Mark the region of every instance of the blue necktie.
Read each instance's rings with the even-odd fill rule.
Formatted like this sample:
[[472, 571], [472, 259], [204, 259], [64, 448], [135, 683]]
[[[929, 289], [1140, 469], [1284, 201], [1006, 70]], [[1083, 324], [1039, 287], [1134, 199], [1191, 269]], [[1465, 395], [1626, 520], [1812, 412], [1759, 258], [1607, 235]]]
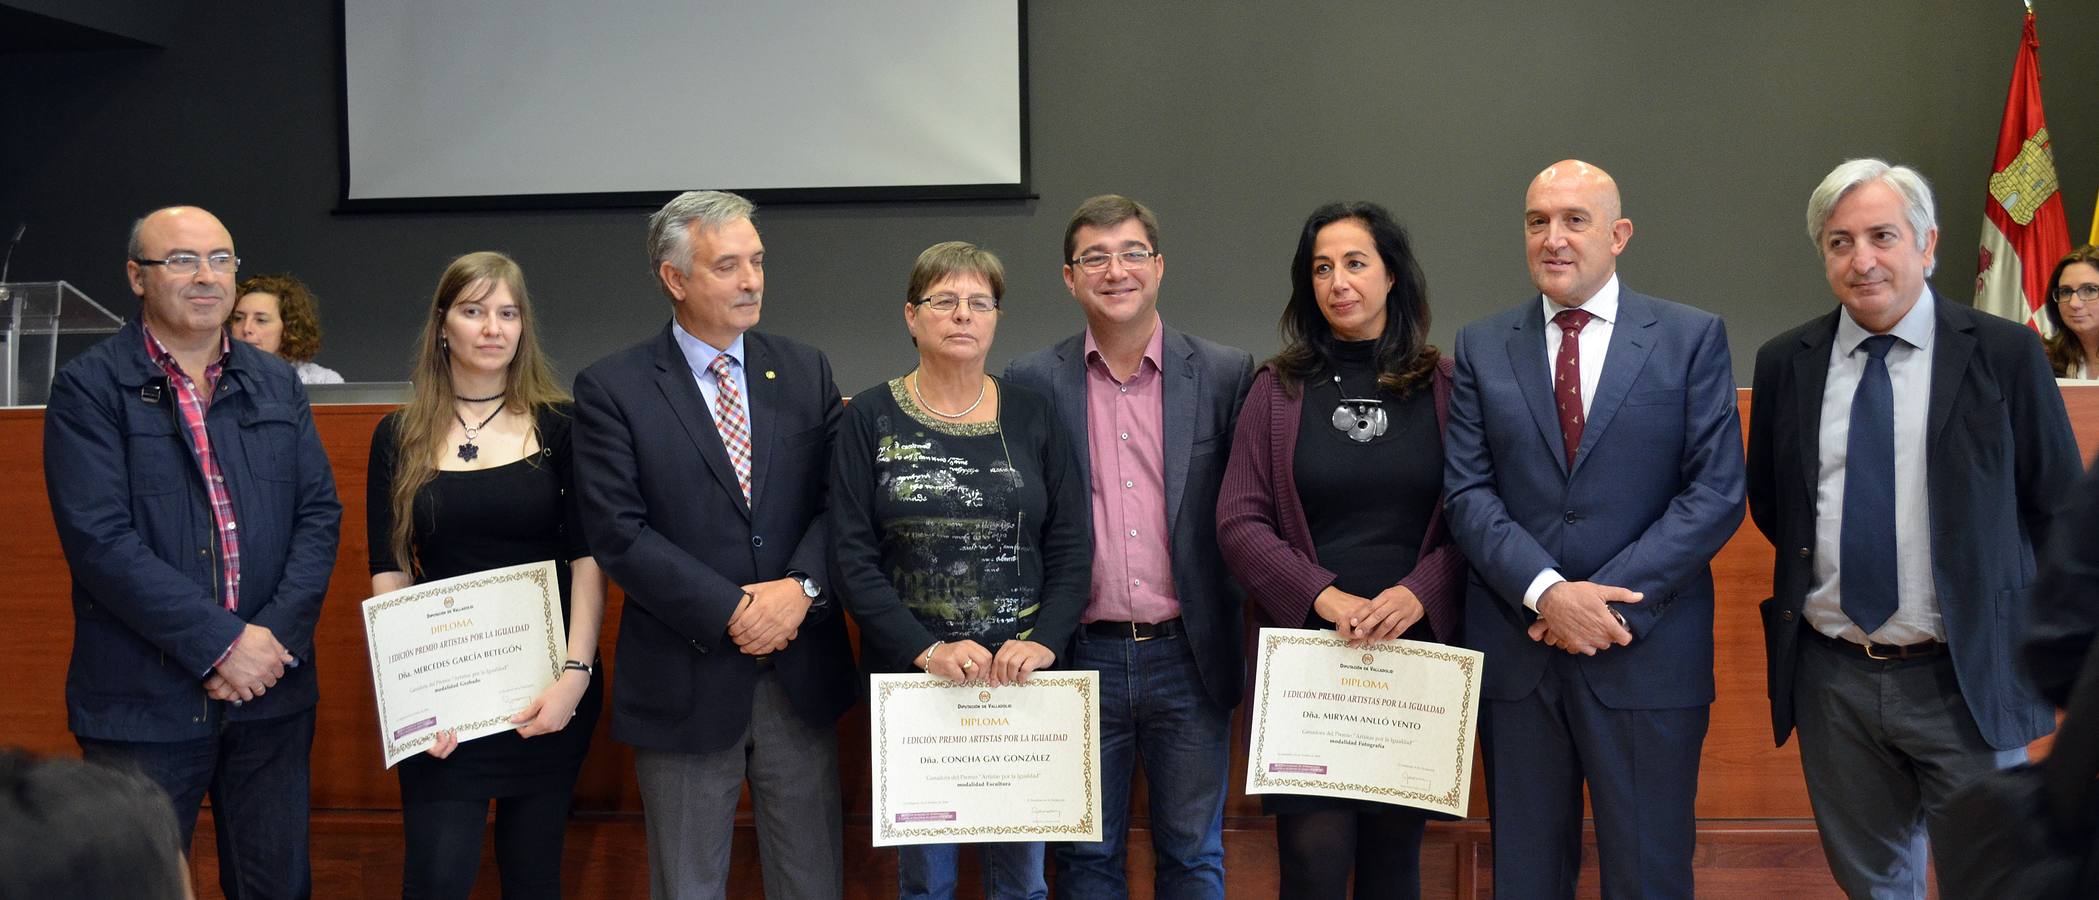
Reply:
[[1852, 401], [1846, 456], [1840, 547], [1841, 609], [1868, 636], [1879, 629], [1898, 608], [1895, 475], [1892, 384], [1885, 360], [1896, 339], [1893, 335], [1875, 335], [1860, 344], [1869, 355]]

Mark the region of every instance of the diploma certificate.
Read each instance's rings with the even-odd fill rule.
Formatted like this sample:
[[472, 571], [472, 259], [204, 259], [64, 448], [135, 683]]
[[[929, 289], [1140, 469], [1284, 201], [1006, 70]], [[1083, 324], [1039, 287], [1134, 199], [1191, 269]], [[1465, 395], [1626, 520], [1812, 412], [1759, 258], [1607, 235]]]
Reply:
[[509, 720], [558, 678], [567, 652], [556, 564], [545, 561], [424, 583], [373, 597], [362, 603], [378, 712], [379, 736], [387, 768], [424, 749], [438, 731], [451, 730], [463, 741], [516, 728]]
[[1024, 683], [993, 688], [984, 683], [958, 683], [927, 674], [871, 675], [871, 740], [874, 845], [1011, 841], [1100, 841], [1101, 834], [1098, 732], [1099, 728], [1098, 673], [1092, 671], [1036, 672]]
[[1324, 795], [1411, 806], [1458, 816], [1466, 815], [1483, 654], [1435, 643], [1395, 640], [1353, 649], [1333, 631], [1262, 628], [1259, 638], [1246, 792]]

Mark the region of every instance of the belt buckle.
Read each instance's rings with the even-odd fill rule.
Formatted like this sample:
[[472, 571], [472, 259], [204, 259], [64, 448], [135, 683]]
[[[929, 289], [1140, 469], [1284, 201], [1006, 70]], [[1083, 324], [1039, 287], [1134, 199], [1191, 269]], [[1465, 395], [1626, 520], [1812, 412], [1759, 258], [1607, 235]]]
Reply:
[[1874, 651], [1874, 643], [1869, 640], [1863, 646], [1866, 656], [1870, 659], [1881, 661], [1892, 661], [1901, 659], [1903, 657], [1897, 656], [1885, 656], [1877, 655]]
[[1156, 634], [1149, 635], [1140, 633], [1140, 623], [1131, 620], [1130, 625], [1133, 642], [1142, 642], [1151, 640], [1155, 638]]

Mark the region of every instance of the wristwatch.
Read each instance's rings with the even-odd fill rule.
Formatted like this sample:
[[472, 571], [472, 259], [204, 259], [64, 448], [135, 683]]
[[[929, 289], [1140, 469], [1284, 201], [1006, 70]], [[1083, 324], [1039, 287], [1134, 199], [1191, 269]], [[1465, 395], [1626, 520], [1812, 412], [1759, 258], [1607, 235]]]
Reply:
[[805, 597], [813, 601], [819, 598], [822, 592], [820, 586], [804, 573], [796, 571], [788, 571], [787, 576], [799, 584]]

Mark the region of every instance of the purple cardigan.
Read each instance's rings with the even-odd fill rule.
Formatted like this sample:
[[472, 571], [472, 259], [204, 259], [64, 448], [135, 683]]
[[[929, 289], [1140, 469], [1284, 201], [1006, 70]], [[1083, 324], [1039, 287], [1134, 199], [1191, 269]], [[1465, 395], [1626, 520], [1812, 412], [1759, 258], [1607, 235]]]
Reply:
[[[1256, 375], [1237, 422], [1231, 454], [1221, 486], [1217, 510], [1219, 546], [1228, 567], [1252, 599], [1257, 625], [1300, 628], [1310, 613], [1317, 595], [1333, 583], [1335, 575], [1318, 564], [1303, 506], [1294, 485], [1294, 454], [1302, 410], [1302, 393], [1295, 397], [1282, 390], [1273, 371], [1264, 366]], [[1419, 597], [1436, 640], [1455, 644], [1461, 622], [1461, 595], [1467, 563], [1444, 522], [1443, 495], [1439, 492], [1414, 568], [1398, 582]], [[1446, 429], [1454, 363], [1448, 356], [1441, 358], [1430, 382], [1438, 426]]]

